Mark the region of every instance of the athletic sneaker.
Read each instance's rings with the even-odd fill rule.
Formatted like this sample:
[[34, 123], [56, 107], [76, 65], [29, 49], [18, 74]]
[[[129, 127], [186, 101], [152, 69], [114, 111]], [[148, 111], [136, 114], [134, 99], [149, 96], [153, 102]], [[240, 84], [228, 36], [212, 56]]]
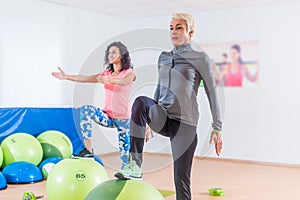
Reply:
[[72, 158], [88, 158], [93, 159], [94, 158], [94, 154], [87, 149], [85, 147], [84, 149], [79, 152], [79, 153], [72, 156]]
[[124, 180], [133, 179], [138, 180], [142, 180], [142, 173], [141, 169], [136, 163], [136, 161], [131, 159], [124, 167], [122, 170], [118, 171], [115, 175], [116, 178]]

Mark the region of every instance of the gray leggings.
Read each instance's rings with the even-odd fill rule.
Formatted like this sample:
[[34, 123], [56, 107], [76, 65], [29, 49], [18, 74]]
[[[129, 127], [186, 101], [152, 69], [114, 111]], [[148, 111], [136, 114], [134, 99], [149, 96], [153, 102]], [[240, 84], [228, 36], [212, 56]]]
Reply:
[[170, 138], [172, 150], [172, 154], [174, 163], [174, 180], [176, 188], [176, 200], [191, 200], [190, 181], [190, 177], [194, 153], [197, 145], [197, 136], [196, 127], [188, 125], [176, 120], [168, 118], [163, 108], [154, 100], [148, 97], [140, 96], [135, 101], [132, 108], [132, 114], [130, 124], [130, 130], [131, 134], [130, 143], [130, 154], [140, 167], [143, 159], [142, 155], [144, 143], [145, 131], [146, 122], [147, 122], [152, 130], [162, 135]]

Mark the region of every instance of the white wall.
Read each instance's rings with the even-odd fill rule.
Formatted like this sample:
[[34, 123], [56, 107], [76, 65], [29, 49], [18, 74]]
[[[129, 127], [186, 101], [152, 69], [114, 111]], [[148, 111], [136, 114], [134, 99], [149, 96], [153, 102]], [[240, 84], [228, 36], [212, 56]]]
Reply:
[[[300, 159], [297, 154], [300, 149], [299, 143], [300, 135], [296, 127], [299, 110], [299, 85], [297, 81], [299, 70], [297, 56], [300, 43], [298, 25], [300, 3], [293, 3], [274, 6], [254, 7], [246, 9], [236, 9], [220, 10], [211, 12], [193, 13], [197, 22], [197, 32], [194, 40], [199, 43], [208, 43], [257, 40], [260, 45], [260, 83], [258, 87], [234, 89], [226, 88], [224, 92], [225, 100], [221, 96], [225, 104], [224, 139], [224, 149], [222, 157], [227, 158], [300, 164]], [[125, 32], [147, 28], [158, 28], [167, 31], [170, 16], [132, 20], [126, 20], [93, 13], [86, 11], [34, 0], [18, 1], [19, 7], [15, 7], [14, 0], [1, 3], [0, 16], [0, 106], [40, 106], [44, 107], [55, 106], [77, 106], [87, 103], [91, 103], [99, 106], [103, 105], [103, 91], [102, 87], [87, 84], [83, 85], [66, 82], [61, 82], [52, 78], [50, 74], [58, 65], [63, 67], [68, 73], [96, 73], [101, 67], [103, 59], [103, 54], [97, 59], [95, 52], [102, 52], [103, 46], [112, 39], [117, 39], [118, 35], [124, 36]], [[153, 85], [157, 78], [155, 65], [157, 57], [161, 49], [170, 49], [167, 44], [150, 46], [150, 50], [146, 50], [147, 45], [141, 46], [142, 50], [138, 49], [134, 44], [129, 44], [133, 59], [139, 80], [134, 87], [133, 100], [136, 95], [143, 94], [151, 96], [153, 92]], [[201, 115], [199, 126], [199, 143], [196, 155], [214, 156], [213, 147], [207, 144], [210, 125], [210, 117], [206, 98], [204, 93], [200, 89], [199, 96]], [[117, 143], [115, 131], [95, 126], [94, 145], [96, 153], [105, 153], [115, 151]], [[146, 147], [146, 151], [169, 152], [168, 140], [156, 136]], [[153, 43], [157, 37], [145, 34], [140, 39], [153, 37]]]
[[51, 105], [60, 103], [62, 98], [60, 94], [61, 84], [51, 81], [52, 79], [49, 75], [52, 68], [62, 61], [62, 41], [63, 29], [65, 21], [65, 13], [62, 8], [35, 1], [1, 1], [0, 14], [0, 45], [1, 52], [0, 77], [1, 87], [0, 100], [1, 106], [28, 106], [32, 105], [37, 106]]
[[[229, 10], [218, 12], [203, 13], [196, 16], [200, 19], [206, 19], [200, 25], [201, 42], [228, 41], [237, 41], [258, 40], [260, 44], [260, 83], [257, 88], [225, 89], [226, 101], [226, 111], [224, 127], [224, 157], [238, 159], [278, 162], [300, 164], [300, 159], [297, 153], [300, 149], [299, 142], [300, 137], [299, 132], [294, 129], [298, 119], [300, 101], [298, 93], [300, 86], [297, 82], [298, 75], [300, 71], [297, 57], [300, 40], [298, 36], [300, 32], [300, 28], [296, 25], [300, 16], [300, 4], [297, 3], [283, 5], [258, 7], [256, 8]], [[223, 16], [221, 21], [218, 16]]]
[[[300, 29], [297, 24], [300, 17], [300, 3], [292, 3], [273, 6], [254, 7], [242, 9], [232, 9], [198, 13], [193, 13], [197, 23], [197, 30], [194, 39], [197, 43], [215, 43], [252, 41], [255, 40], [259, 41], [259, 61], [260, 73], [259, 84], [257, 87], [241, 88], [224, 88], [225, 100], [221, 90], [222, 104], [225, 104], [225, 116], [223, 133], [224, 135], [224, 147], [222, 157], [227, 158], [296, 164], [300, 164], [300, 157], [297, 155], [300, 150], [299, 142], [300, 138], [299, 132], [295, 126], [298, 121], [298, 114], [300, 110], [299, 95], [297, 94], [300, 86], [297, 81], [300, 70], [297, 56], [300, 43], [299, 35]], [[215, 156], [213, 146], [208, 144], [210, 129], [210, 119], [206, 96], [200, 89], [199, 98], [201, 117], [198, 128], [199, 134], [199, 139], [198, 148], [196, 154], [202, 156]], [[138, 20], [134, 22], [138, 27], [142, 27], [146, 25], [155, 27], [168, 28], [170, 16], [155, 18]], [[159, 142], [156, 147], [162, 147]], [[156, 148], [148, 149], [152, 152]]]
[[[11, 1], [1, 1], [0, 16], [0, 107], [68, 107], [79, 106], [85, 104], [103, 105], [103, 88], [90, 84], [77, 84], [66, 81], [62, 82], [52, 77], [51, 72], [57, 70], [57, 66], [61, 66], [67, 73], [76, 74], [78, 73], [89, 74], [97, 73], [102, 70], [103, 59], [103, 55], [99, 55], [94, 66], [82, 67], [92, 51], [115, 34], [126, 31], [127, 27], [125, 21], [121, 19], [93, 13], [87, 11], [37, 0], [29, 0], [23, 1], [13, 0]], [[104, 129], [95, 126], [95, 144], [96, 153], [102, 153], [115, 151], [117, 143], [115, 131], [109, 130], [104, 131], [105, 133], [112, 132], [108, 139], [113, 141], [109, 142], [103, 138], [102, 133]]]

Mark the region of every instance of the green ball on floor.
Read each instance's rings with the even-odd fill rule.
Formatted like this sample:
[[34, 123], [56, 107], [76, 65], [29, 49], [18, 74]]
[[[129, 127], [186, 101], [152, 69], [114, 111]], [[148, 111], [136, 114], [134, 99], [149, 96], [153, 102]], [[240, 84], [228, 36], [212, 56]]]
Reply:
[[37, 165], [41, 162], [43, 155], [43, 151], [41, 145], [37, 139], [33, 136], [29, 134], [25, 133], [14, 133], [3, 140], [1, 144], [4, 159], [3, 160], [3, 167], [11, 163], [19, 161], [24, 161]]
[[1, 168], [3, 161], [3, 154], [1, 146], [0, 147], [0, 168]]
[[55, 165], [48, 176], [46, 184], [46, 188], [49, 200], [56, 200], [60, 199], [69, 200], [83, 200], [92, 189], [109, 178], [107, 173], [103, 166], [91, 159], [64, 159]]
[[73, 147], [71, 142], [69, 138], [63, 133], [59, 131], [53, 130], [49, 130], [40, 134], [37, 138], [41, 145], [42, 145], [43, 151], [43, 159], [53, 157], [70, 158], [73, 152]]
[[126, 200], [132, 199], [137, 200], [164, 200], [164, 199], [160, 192], [155, 188], [151, 185], [145, 182], [136, 180], [110, 180], [104, 182], [97, 186], [89, 193], [85, 199], [86, 200]]

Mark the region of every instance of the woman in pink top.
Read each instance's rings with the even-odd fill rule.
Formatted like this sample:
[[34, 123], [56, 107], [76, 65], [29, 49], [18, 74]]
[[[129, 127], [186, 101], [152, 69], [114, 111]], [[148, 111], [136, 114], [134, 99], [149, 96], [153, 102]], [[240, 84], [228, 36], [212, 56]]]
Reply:
[[249, 81], [254, 82], [257, 80], [258, 76], [258, 71], [257, 69], [255, 73], [256, 74], [252, 75], [251, 74], [247, 68], [243, 64], [241, 57], [241, 49], [239, 45], [233, 45], [230, 50], [231, 58], [231, 63], [224, 67], [223, 71], [222, 76], [224, 79], [224, 85], [228, 87], [241, 87], [243, 84], [243, 77], [245, 76]]
[[102, 72], [98, 74], [88, 76], [78, 75], [67, 75], [60, 67], [58, 72], [53, 72], [52, 75], [61, 80], [68, 80], [77, 82], [100, 83], [104, 85], [105, 91], [105, 99], [104, 101], [105, 105], [103, 109], [90, 105], [85, 105], [80, 108], [80, 123], [81, 131], [85, 144], [85, 148], [73, 157], [93, 157], [91, 144], [92, 130], [92, 121], [93, 121], [102, 126], [106, 127], [117, 128], [119, 144], [120, 155], [122, 162], [122, 167], [128, 162], [128, 158], [130, 145], [130, 122], [131, 108], [129, 98], [132, 83], [136, 78], [132, 65], [130, 56], [126, 46], [120, 42], [113, 42], [107, 47], [105, 55], [105, 61], [106, 69]]

